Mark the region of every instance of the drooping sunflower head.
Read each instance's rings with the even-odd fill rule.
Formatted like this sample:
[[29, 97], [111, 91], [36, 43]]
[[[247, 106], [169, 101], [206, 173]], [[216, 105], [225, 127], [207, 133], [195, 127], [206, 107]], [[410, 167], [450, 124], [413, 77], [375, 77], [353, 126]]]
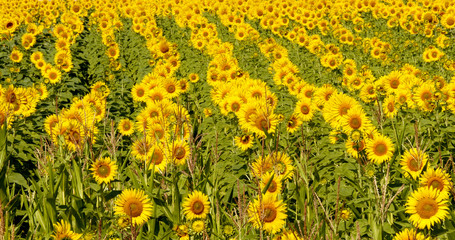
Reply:
[[114, 210], [116, 215], [126, 216], [129, 217], [134, 225], [140, 225], [148, 221], [148, 220], [152, 214], [152, 204], [149, 198], [144, 191], [136, 189], [126, 189], [122, 191], [122, 192], [116, 200]]
[[198, 219], [202, 219], [206, 218], [210, 210], [210, 203], [208, 199], [208, 196], [201, 192], [196, 190], [187, 196], [182, 205], [185, 215], [188, 220]]
[[106, 183], [106, 184], [112, 181], [115, 177], [117, 173], [118, 166], [115, 162], [111, 161], [110, 157], [106, 157], [104, 158], [100, 158], [92, 164], [91, 168], [92, 174], [95, 179], [98, 183], [99, 184]]

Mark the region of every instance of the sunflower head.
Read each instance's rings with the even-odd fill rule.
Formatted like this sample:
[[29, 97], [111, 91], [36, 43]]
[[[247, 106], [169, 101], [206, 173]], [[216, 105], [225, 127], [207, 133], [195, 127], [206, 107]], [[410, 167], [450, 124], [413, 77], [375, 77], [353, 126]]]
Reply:
[[52, 236], [54, 239], [59, 240], [67, 239], [72, 240], [76, 240], [81, 239], [82, 235], [83, 234], [73, 233], [75, 232], [71, 231], [71, 227], [69, 223], [63, 220], [61, 220], [61, 221], [55, 224], [54, 225], [54, 232]]
[[438, 189], [425, 187], [421, 187], [414, 191], [408, 199], [406, 205], [406, 213], [411, 214], [409, 219], [412, 224], [419, 229], [430, 228], [436, 223], [439, 223], [447, 217], [448, 213], [447, 194], [441, 194]]
[[184, 212], [187, 219], [191, 220], [196, 219], [205, 219], [210, 210], [210, 203], [208, 200], [208, 196], [201, 192], [196, 190], [187, 196], [187, 197], [183, 203]]
[[125, 191], [124, 189], [115, 202], [114, 210], [116, 215], [125, 216], [131, 219], [134, 225], [140, 225], [148, 221], [148, 220], [152, 214], [152, 204], [149, 198], [144, 191], [135, 189], [126, 189]]
[[110, 157], [105, 157], [107, 158], [100, 158], [92, 164], [91, 168], [92, 174], [95, 179], [99, 184], [106, 183], [106, 184], [114, 180], [115, 176], [117, 173], [118, 166], [115, 162], [111, 161]]
[[391, 159], [393, 155], [394, 150], [394, 146], [391, 140], [386, 136], [380, 135], [382, 134], [377, 134], [374, 138], [368, 141], [366, 145], [366, 150], [368, 158], [373, 162], [380, 164], [385, 161], [387, 161]]
[[283, 228], [285, 224], [286, 214], [286, 204], [282, 204], [282, 200], [278, 200], [275, 194], [266, 193], [261, 199], [256, 199], [249, 204], [248, 213], [249, 217], [250, 217], [249, 221], [253, 224], [253, 227], [257, 228], [261, 228], [266, 231], [270, 233], [274, 234], [278, 232]]
[[425, 152], [420, 149], [414, 148], [410, 148], [412, 149], [407, 150], [403, 155], [400, 163], [401, 167], [405, 172], [405, 176], [411, 177], [415, 180], [420, 174], [426, 164], [428, 160], [428, 156]]

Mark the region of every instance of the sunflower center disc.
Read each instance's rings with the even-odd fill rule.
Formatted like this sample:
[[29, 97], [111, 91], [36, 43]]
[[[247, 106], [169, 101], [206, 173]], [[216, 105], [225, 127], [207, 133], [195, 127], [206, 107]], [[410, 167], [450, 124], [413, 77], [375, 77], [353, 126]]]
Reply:
[[133, 217], [137, 217], [141, 215], [143, 208], [142, 203], [138, 202], [133, 202], [125, 205], [126, 211], [125, 211], [127, 215]]
[[410, 170], [415, 171], [421, 170], [420, 169], [420, 167], [421, 165], [419, 161], [413, 157], [412, 158], [409, 162], [408, 166]]
[[416, 207], [416, 210], [420, 217], [424, 219], [428, 219], [435, 215], [438, 211], [438, 207], [437, 204], [434, 199], [430, 199], [424, 198], [419, 201]]
[[397, 89], [399, 85], [399, 80], [392, 80], [390, 84], [390, 85], [393, 89]]
[[375, 148], [375, 153], [377, 156], [381, 156], [386, 154], [387, 152], [387, 146], [383, 143], [378, 144]]
[[389, 112], [393, 112], [395, 109], [394, 104], [393, 103], [389, 103], [387, 106]]
[[259, 123], [260, 128], [263, 130], [268, 130], [270, 126], [269, 125], [269, 124], [266, 119], [261, 119]]
[[163, 160], [162, 155], [155, 150], [155, 152], [153, 154], [152, 158], [152, 162], [156, 165], [160, 164], [162, 161]]
[[306, 115], [307, 114], [311, 111], [310, 110], [308, 106], [305, 105], [301, 107], [301, 112]]
[[249, 136], [244, 136], [241, 138], [241, 142], [244, 143], [248, 143], [249, 141]]
[[180, 159], [184, 158], [185, 154], [185, 149], [181, 147], [177, 147], [174, 152], [174, 155], [176, 159]]
[[109, 166], [103, 165], [99, 167], [98, 170], [98, 174], [102, 177], [107, 177], [109, 175], [110, 171], [110, 170]]
[[277, 213], [276, 209], [274, 209], [270, 207], [266, 207], [264, 210], [264, 219], [263, 217], [264, 222], [269, 223], [267, 222], [272, 222], [276, 219], [277, 215]]
[[232, 105], [232, 109], [235, 113], [236, 112], [240, 109], [240, 107], [239, 103], [233, 103]]
[[342, 106], [340, 109], [340, 116], [342, 116], [346, 114], [347, 114], [347, 113], [350, 108], [345, 106]]
[[168, 85], [167, 91], [170, 93], [174, 93], [176, 89], [175, 90], [175, 86], [171, 85], [169, 87]]
[[192, 210], [194, 214], [201, 214], [204, 210], [204, 206], [202, 202], [198, 201], [197, 201], [193, 203]]
[[353, 118], [352, 120], [351, 118], [350, 125], [353, 129], [357, 129], [361, 127], [361, 119], [357, 118]]
[[434, 188], [438, 189], [442, 191], [443, 189], [443, 185], [439, 180], [435, 179], [431, 180], [430, 180], [428, 185]]
[[267, 191], [272, 193], [276, 192], [277, 188], [277, 186], [276, 182], [272, 180], [271, 184], [270, 184], [268, 189]]
[[137, 96], [142, 97], [144, 96], [145, 92], [143, 89], [139, 89], [137, 92]]

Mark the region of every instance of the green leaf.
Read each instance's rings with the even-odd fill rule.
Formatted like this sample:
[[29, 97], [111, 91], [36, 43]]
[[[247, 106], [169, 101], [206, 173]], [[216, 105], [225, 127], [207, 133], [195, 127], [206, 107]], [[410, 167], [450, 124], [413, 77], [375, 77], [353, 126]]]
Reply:
[[10, 183], [15, 183], [24, 187], [28, 187], [27, 181], [20, 173], [14, 172], [8, 175], [8, 179]]

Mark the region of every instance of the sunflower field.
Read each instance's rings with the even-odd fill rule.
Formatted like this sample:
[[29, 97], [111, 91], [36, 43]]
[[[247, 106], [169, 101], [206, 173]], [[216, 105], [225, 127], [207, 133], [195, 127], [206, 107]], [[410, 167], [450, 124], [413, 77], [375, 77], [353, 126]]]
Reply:
[[25, 239], [95, 239], [100, 240], [135, 239], [215, 239], [236, 240], [389, 239], [398, 240], [455, 239], [455, 164], [453, 155], [455, 151], [455, 0], [155, 0], [0, 0], [0, 214], [0, 240]]

